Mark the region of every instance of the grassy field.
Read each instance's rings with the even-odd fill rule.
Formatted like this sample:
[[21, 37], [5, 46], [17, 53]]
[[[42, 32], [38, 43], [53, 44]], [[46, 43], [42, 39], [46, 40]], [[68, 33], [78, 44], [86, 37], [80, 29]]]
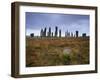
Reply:
[[30, 67], [43, 66], [48, 66], [69, 65], [85, 64], [89, 64], [89, 37], [83, 38], [82, 37], [76, 38], [52, 38], [54, 39], [46, 38], [41, 38], [43, 39], [39, 38], [38, 39], [34, 38], [31, 38], [27, 37], [26, 40], [26, 67]]

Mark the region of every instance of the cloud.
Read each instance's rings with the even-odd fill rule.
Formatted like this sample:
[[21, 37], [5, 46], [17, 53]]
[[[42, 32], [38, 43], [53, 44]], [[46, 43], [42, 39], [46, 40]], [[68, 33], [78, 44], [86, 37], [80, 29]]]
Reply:
[[38, 35], [37, 31], [38, 32], [41, 28], [47, 27], [47, 30], [50, 26], [53, 32], [55, 31], [55, 26], [59, 26], [57, 27], [62, 30], [62, 34], [64, 35], [65, 31], [69, 30], [71, 32], [75, 32], [77, 29], [80, 33], [80, 35], [83, 33], [87, 33], [89, 36], [89, 25], [90, 27], [89, 22], [89, 15], [81, 15], [67, 14], [62, 14], [48, 13], [38, 13], [26, 12], [26, 28], [27, 34], [31, 33], [33, 31]]

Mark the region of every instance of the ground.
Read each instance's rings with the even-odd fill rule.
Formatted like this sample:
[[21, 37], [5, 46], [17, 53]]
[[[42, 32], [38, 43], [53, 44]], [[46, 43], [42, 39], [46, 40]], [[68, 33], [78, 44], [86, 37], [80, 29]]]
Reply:
[[36, 38], [26, 37], [26, 67], [30, 67], [43, 66], [52, 66], [67, 65], [72, 65], [85, 64], [89, 64], [89, 37], [81, 38], [83, 37], [74, 38], [76, 37], [68, 38]]

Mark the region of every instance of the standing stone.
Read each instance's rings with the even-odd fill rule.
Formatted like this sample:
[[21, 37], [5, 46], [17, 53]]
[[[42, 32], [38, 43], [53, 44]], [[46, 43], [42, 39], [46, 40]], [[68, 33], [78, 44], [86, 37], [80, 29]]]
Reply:
[[57, 37], [58, 33], [58, 27], [56, 25], [55, 30], [55, 37]]
[[52, 33], [52, 38], [53, 36], [53, 31]]
[[34, 37], [34, 33], [31, 33], [30, 36], [33, 37]]
[[49, 27], [48, 37], [51, 37], [51, 27]]
[[83, 32], [82, 37], [86, 37], [86, 33], [84, 33]]
[[43, 37], [43, 29], [41, 29], [40, 36]]
[[71, 37], [73, 37], [73, 33], [71, 31]]
[[65, 37], [69, 37], [69, 34], [68, 29], [65, 33]]
[[67, 37], [66, 32], [65, 33], [65, 37]]
[[47, 37], [49, 37], [49, 32], [47, 32]]
[[78, 37], [79, 36], [79, 32], [77, 30], [76, 32], [76, 37]]
[[68, 34], [68, 37], [70, 37], [70, 31]]
[[67, 31], [67, 37], [70, 37], [70, 33], [71, 32]]
[[44, 38], [45, 36], [46, 38], [46, 29], [47, 31], [46, 26], [43, 33]]
[[59, 31], [59, 37], [61, 37], [61, 28]]

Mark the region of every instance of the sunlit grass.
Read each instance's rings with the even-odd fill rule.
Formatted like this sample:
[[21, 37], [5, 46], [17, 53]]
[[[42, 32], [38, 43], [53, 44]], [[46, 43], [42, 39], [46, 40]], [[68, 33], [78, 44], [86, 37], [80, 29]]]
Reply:
[[26, 65], [27, 67], [42, 66], [48, 66], [69, 65], [85, 64], [89, 64], [89, 39], [88, 37], [86, 38], [62, 38], [58, 39], [60, 38], [56, 39], [38, 39], [26, 38]]

